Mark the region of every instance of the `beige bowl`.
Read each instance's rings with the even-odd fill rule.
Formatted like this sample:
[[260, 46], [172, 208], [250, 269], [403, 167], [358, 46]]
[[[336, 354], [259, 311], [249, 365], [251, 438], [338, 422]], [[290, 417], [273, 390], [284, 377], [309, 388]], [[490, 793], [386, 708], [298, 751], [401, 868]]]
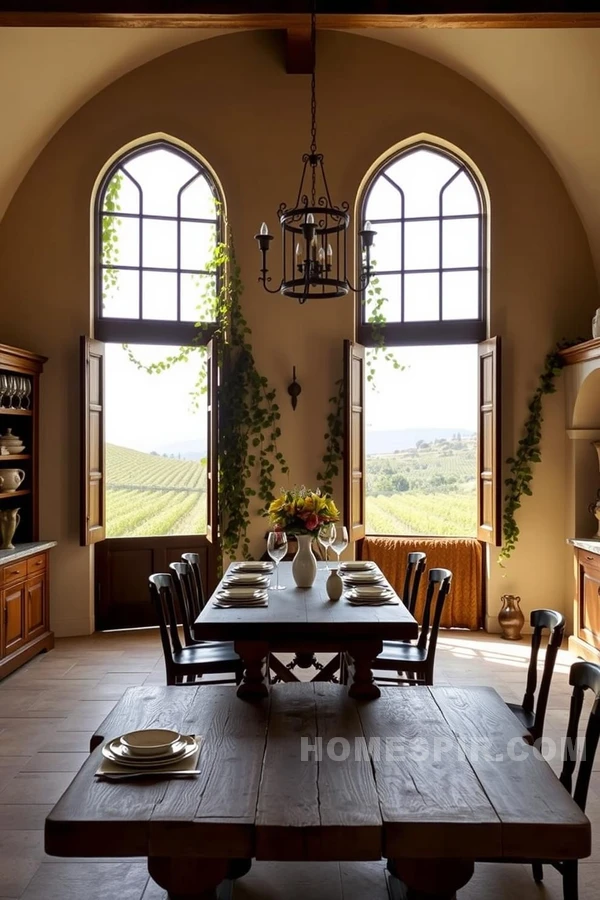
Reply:
[[166, 756], [171, 752], [175, 744], [180, 741], [181, 735], [177, 732], [171, 730], [161, 729], [150, 729], [127, 733], [120, 738], [121, 742], [129, 751], [132, 755], [152, 757], [153, 756]]

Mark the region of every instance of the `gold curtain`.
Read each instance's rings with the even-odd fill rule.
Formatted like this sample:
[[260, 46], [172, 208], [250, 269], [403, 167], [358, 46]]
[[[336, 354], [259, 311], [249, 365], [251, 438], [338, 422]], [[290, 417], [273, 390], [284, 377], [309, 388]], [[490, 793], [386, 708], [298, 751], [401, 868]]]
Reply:
[[[441, 567], [451, 570], [453, 574], [451, 590], [446, 602], [441, 622], [442, 628], [459, 627], [477, 631], [483, 625], [483, 593], [482, 548], [478, 540], [463, 538], [420, 538], [368, 536], [362, 543], [362, 558], [375, 562], [398, 593], [402, 592], [407, 562], [408, 552], [421, 551], [427, 554], [427, 569]], [[426, 574], [422, 577], [415, 617], [421, 622], [427, 579]]]

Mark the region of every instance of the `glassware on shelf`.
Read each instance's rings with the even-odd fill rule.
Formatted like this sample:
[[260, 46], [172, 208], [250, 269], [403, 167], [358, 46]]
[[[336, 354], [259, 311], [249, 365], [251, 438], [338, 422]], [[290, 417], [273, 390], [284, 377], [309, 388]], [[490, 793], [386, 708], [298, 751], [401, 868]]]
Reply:
[[285, 586], [279, 586], [279, 565], [281, 561], [286, 555], [288, 547], [287, 536], [285, 532], [281, 531], [272, 531], [268, 533], [267, 546], [267, 552], [275, 564], [276, 574], [276, 582], [275, 586], [270, 586], [270, 590], [284, 590]]
[[8, 375], [5, 373], [0, 373], [0, 408], [3, 404], [4, 398], [8, 396]]
[[23, 398], [26, 402], [24, 408], [29, 409], [31, 408], [31, 400], [32, 386], [32, 382], [30, 378], [23, 377], [24, 387], [24, 398]]
[[328, 550], [332, 545], [336, 537], [336, 527], [332, 522], [321, 526], [318, 536], [318, 540], [325, 552], [325, 563], [324, 568], [328, 570]]
[[332, 544], [332, 548], [337, 556], [337, 564], [339, 569], [340, 561], [340, 556], [347, 547], [348, 545], [348, 532], [346, 526], [337, 526], [335, 538]]
[[9, 399], [8, 408], [15, 408], [15, 401], [17, 393], [18, 387], [18, 381], [17, 376], [13, 375], [8, 375], [8, 395]]

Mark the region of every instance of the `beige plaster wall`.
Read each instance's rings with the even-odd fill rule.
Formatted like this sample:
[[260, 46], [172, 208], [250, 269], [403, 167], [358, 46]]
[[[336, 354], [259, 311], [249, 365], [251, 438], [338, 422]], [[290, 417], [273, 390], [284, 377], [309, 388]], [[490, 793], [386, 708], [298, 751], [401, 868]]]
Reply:
[[[133, 71], [97, 95], [68, 121], [33, 164], [0, 225], [1, 340], [29, 347], [50, 357], [43, 382], [41, 532], [60, 541], [53, 557], [52, 620], [58, 634], [82, 633], [94, 627], [90, 588], [92, 565], [89, 551], [78, 546], [78, 336], [89, 329], [90, 261], [89, 210], [94, 181], [105, 161], [130, 140], [162, 131], [196, 147], [216, 170], [224, 186], [246, 288], [245, 304], [260, 367], [283, 396], [282, 447], [291, 465], [293, 483], [313, 483], [320, 459], [329, 387], [341, 371], [342, 339], [352, 336], [354, 311], [349, 299], [300, 307], [285, 299], [266, 296], [256, 282], [258, 254], [253, 237], [262, 218], [274, 226], [276, 206], [295, 197], [301, 153], [306, 149], [308, 122], [308, 78], [284, 74], [279, 34], [251, 33], [226, 36], [183, 48]], [[500, 105], [467, 80], [430, 60], [363, 37], [330, 33], [319, 39], [319, 144], [326, 156], [332, 196], [352, 202], [365, 171], [386, 149], [417, 133], [437, 135], [467, 152], [487, 179], [492, 205], [491, 286], [491, 333], [501, 333], [504, 343], [504, 456], [512, 450], [545, 353], [559, 336], [586, 333], [596, 303], [596, 286], [587, 239], [571, 202], [550, 163], [525, 131]], [[554, 396], [548, 401], [542, 463], [536, 472], [535, 495], [522, 510], [523, 539], [503, 582], [493, 562], [488, 596], [493, 614], [501, 591], [520, 592], [525, 610], [544, 604], [566, 608], [567, 585], [564, 515], [565, 436], [562, 397]], [[294, 364], [304, 389], [296, 412], [292, 413], [285, 392]], [[259, 519], [252, 530], [256, 548], [265, 524]]]

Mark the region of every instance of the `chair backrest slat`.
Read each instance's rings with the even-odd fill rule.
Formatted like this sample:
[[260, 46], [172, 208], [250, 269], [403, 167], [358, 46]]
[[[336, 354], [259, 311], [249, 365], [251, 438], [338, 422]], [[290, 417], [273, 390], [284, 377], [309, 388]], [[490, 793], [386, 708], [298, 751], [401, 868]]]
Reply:
[[414, 615], [417, 601], [421, 578], [426, 566], [426, 554], [422, 552], [410, 552], [407, 557], [407, 565], [404, 582], [402, 597], [403, 602], [411, 614]]
[[[547, 609], [540, 609], [531, 611], [530, 623], [533, 629], [530, 658], [525, 692], [522, 704], [524, 710], [530, 713], [535, 712], [532, 736], [536, 740], [542, 736], [551, 683], [558, 652], [563, 640], [565, 628], [565, 619], [563, 615], [553, 610]], [[537, 662], [542, 639], [542, 635], [545, 628], [550, 631], [542, 675], [536, 702], [535, 695], [537, 684]]]
[[187, 563], [191, 568], [193, 579], [193, 590], [191, 598], [193, 618], [196, 619], [206, 604], [206, 596], [202, 576], [200, 561], [200, 555], [196, 552], [188, 552], [181, 555], [182, 561]]
[[192, 624], [196, 617], [194, 610], [193, 595], [195, 590], [194, 581], [194, 577], [190, 565], [186, 562], [172, 562], [169, 567], [171, 571], [176, 592], [186, 646], [192, 646], [195, 642], [191, 630]]
[[594, 693], [595, 697], [583, 741], [583, 748], [573, 796], [576, 803], [585, 811], [590, 780], [600, 736], [600, 665], [588, 662], [576, 662], [571, 666], [569, 682], [573, 688], [562, 769], [560, 781], [571, 794], [573, 778], [577, 760], [577, 738], [585, 691], [590, 690]]
[[452, 574], [450, 570], [442, 568], [431, 568], [428, 574], [428, 583], [422, 623], [417, 646], [423, 651], [427, 648], [427, 655], [434, 659], [440, 623], [444, 605], [451, 586]]

